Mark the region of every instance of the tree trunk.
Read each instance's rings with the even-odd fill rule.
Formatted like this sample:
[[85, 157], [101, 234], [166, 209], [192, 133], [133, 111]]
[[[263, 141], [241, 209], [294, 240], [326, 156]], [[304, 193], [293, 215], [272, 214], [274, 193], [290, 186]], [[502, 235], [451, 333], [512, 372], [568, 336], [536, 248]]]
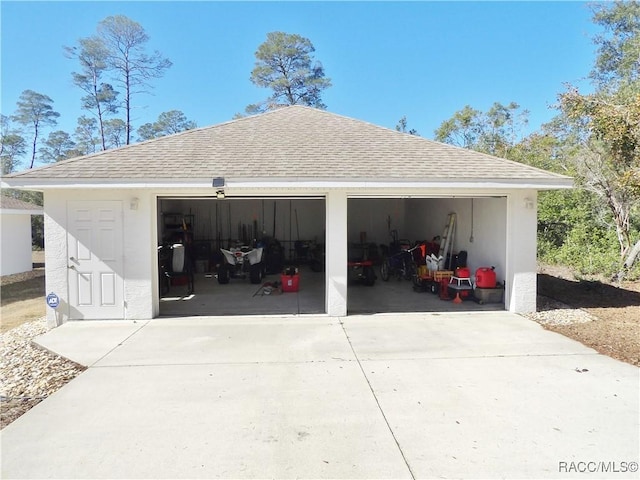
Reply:
[[621, 282], [624, 278], [626, 274], [632, 267], [636, 260], [640, 254], [640, 241], [639, 239], [631, 249], [630, 249], [625, 261], [619, 271], [614, 277], [617, 282]]
[[125, 130], [126, 140], [126, 145], [130, 145], [131, 133], [131, 102], [130, 98], [131, 94], [131, 84], [130, 73], [128, 69], [125, 72], [125, 98], [126, 120]]
[[104, 129], [103, 113], [102, 112], [100, 98], [98, 91], [98, 79], [94, 72], [93, 81], [93, 94], [96, 104], [97, 115], [99, 124], [100, 136], [103, 151], [106, 150], [106, 145]]
[[624, 263], [624, 268], [628, 270], [628, 269], [632, 268], [633, 265], [636, 259], [640, 253], [640, 239], [631, 249]]
[[38, 125], [36, 122], [34, 125], [34, 134], [32, 150], [32, 155], [30, 165], [30, 167], [28, 168], [32, 169], [34, 165], [36, 156], [37, 145], [38, 133]]
[[610, 188], [606, 188], [604, 192], [609, 207], [613, 216], [616, 228], [616, 232], [620, 247], [620, 258], [623, 259], [628, 252], [630, 247], [630, 205], [622, 199], [618, 198]]

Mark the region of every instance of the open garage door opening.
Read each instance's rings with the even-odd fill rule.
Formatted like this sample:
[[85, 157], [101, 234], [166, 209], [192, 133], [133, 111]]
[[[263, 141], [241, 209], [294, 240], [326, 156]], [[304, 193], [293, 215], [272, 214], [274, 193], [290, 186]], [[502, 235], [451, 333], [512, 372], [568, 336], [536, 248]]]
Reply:
[[324, 251], [326, 207], [324, 198], [222, 198], [200, 197], [158, 197], [157, 212], [159, 315], [164, 316], [279, 315], [316, 314], [325, 313]]
[[507, 197], [442, 198], [348, 198], [348, 210], [349, 274], [347, 310], [349, 314], [497, 310], [504, 310], [507, 238]]

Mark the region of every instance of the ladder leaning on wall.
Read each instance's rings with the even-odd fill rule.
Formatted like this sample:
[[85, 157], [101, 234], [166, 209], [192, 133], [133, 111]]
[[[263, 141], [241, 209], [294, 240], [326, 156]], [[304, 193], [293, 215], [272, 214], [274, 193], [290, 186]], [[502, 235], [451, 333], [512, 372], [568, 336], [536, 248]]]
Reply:
[[449, 254], [451, 259], [453, 248], [455, 234], [456, 222], [456, 213], [449, 213], [448, 216], [447, 223], [444, 230], [440, 243], [439, 257], [443, 259], [445, 263], [446, 269], [451, 263], [450, 259], [447, 266], [447, 254]]

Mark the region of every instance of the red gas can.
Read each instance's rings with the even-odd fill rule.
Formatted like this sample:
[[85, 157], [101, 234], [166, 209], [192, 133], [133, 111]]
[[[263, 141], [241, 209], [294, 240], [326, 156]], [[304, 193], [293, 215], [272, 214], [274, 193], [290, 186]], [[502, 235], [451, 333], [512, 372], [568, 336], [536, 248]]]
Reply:
[[455, 276], [458, 278], [470, 278], [471, 274], [471, 272], [469, 268], [463, 267], [458, 267], [455, 272]]
[[496, 288], [496, 278], [495, 267], [482, 267], [476, 270], [476, 284], [478, 288]]

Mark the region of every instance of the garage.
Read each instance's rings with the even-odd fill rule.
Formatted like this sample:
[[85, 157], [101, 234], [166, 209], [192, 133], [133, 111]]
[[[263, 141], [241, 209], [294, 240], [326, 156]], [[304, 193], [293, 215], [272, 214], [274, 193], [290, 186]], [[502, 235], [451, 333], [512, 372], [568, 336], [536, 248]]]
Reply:
[[[160, 197], [157, 204], [158, 218], [158, 261], [161, 316], [224, 315], [289, 315], [325, 313], [325, 198], [279, 198]], [[348, 257], [347, 310], [349, 314], [409, 312], [464, 311], [504, 309], [504, 284], [505, 242], [506, 197], [447, 198], [349, 198], [348, 203]], [[461, 303], [453, 303], [457, 292], [442, 289], [442, 283], [435, 281], [433, 273], [425, 270], [427, 263], [421, 244], [438, 255], [451, 213], [455, 213], [455, 225], [450, 237], [450, 247], [439, 267], [440, 279], [447, 279], [446, 272], [467, 267], [471, 273], [485, 266], [496, 268], [497, 286], [486, 299], [478, 299], [465, 290], [460, 292]], [[189, 276], [179, 264], [173, 273], [172, 256], [185, 245], [189, 244], [193, 286], [189, 284]], [[252, 250], [262, 250], [260, 265], [251, 265], [246, 255], [237, 254], [240, 261], [225, 258], [223, 251], [248, 253]], [[387, 276], [381, 268], [386, 259], [391, 268]], [[403, 261], [409, 258], [412, 262], [410, 270]], [[475, 280], [471, 275], [469, 281], [461, 280], [464, 286]], [[225, 268], [233, 273], [221, 275]], [[291, 277], [285, 274], [295, 268]]]
[[[220, 315], [245, 315], [250, 314], [276, 315], [325, 314], [324, 258], [316, 253], [324, 251], [325, 235], [325, 199], [316, 197], [220, 198], [213, 197], [160, 197], [157, 202], [158, 220], [158, 261], [161, 316]], [[184, 244], [190, 244], [193, 275], [193, 289], [188, 286], [189, 279], [182, 265], [172, 266], [173, 253], [181, 250]], [[286, 268], [298, 269], [293, 275], [283, 277]], [[260, 252], [254, 259], [250, 251]], [[292, 288], [287, 288], [288, 281]]]
[[[50, 323], [90, 319], [147, 319], [168, 315], [329, 315], [493, 309], [527, 313], [536, 309], [536, 243], [538, 191], [573, 187], [571, 178], [496, 157], [439, 143], [310, 107], [293, 106], [69, 160], [3, 177], [2, 187], [43, 191], [44, 206], [47, 291], [60, 299], [57, 307], [46, 312]], [[414, 267], [420, 279], [387, 277], [393, 256], [418, 245], [421, 254]], [[501, 288], [499, 298], [480, 304], [469, 300], [470, 291], [478, 284], [478, 270], [492, 272]], [[224, 250], [235, 249], [234, 256], [249, 258], [249, 268], [235, 277], [224, 262]], [[266, 255], [262, 267], [254, 267], [258, 248]]]
[[[366, 256], [371, 259], [377, 277], [372, 289], [366, 289], [367, 281], [350, 281], [348, 293], [348, 312], [352, 314], [410, 312], [465, 311], [504, 309], [504, 280], [506, 260], [506, 197], [478, 197], [458, 198], [454, 197], [422, 198], [413, 196], [409, 198], [350, 198], [348, 204], [350, 259], [362, 258], [362, 247], [366, 247]], [[453, 286], [458, 286], [455, 273], [470, 280], [459, 280], [461, 287], [475, 285], [475, 273], [479, 268], [495, 268], [497, 283], [491, 290], [478, 291], [478, 299], [468, 290], [454, 291]], [[425, 260], [430, 254], [440, 257], [451, 217], [455, 217], [452, 229], [448, 232], [449, 246], [442, 254], [442, 258], [436, 275]], [[386, 258], [391, 269], [387, 275], [381, 267]], [[440, 280], [454, 282], [445, 291]], [[461, 303], [453, 302], [457, 295]], [[352, 274], [352, 280], [359, 276]]]

